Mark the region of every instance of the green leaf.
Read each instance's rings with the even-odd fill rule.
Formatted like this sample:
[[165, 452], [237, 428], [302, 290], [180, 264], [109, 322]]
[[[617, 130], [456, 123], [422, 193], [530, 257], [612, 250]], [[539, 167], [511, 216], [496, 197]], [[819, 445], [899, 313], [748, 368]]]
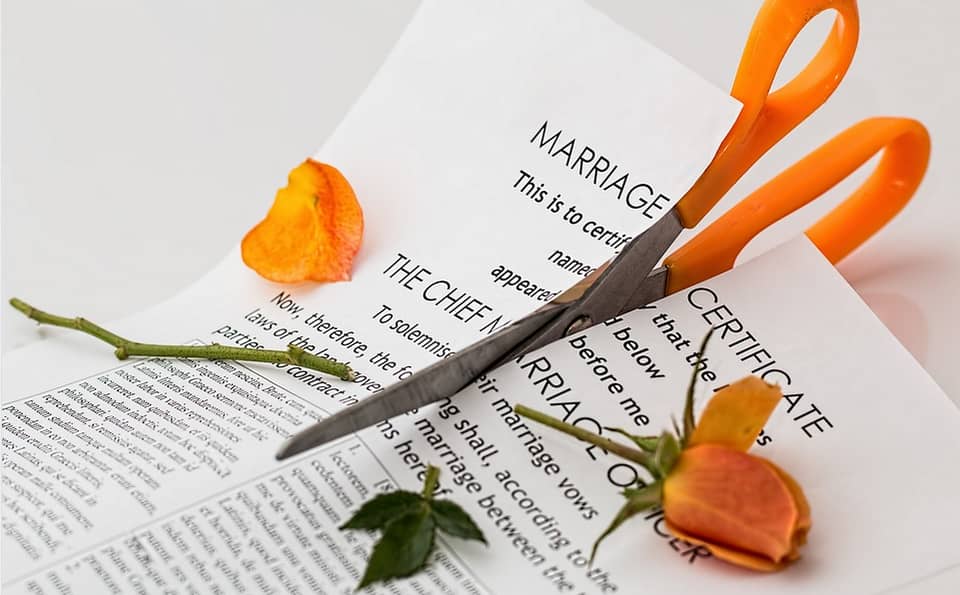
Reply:
[[363, 529], [370, 530], [383, 529], [392, 521], [415, 510], [423, 501], [422, 497], [415, 492], [403, 491], [396, 491], [379, 495], [367, 502], [345, 523], [339, 528], [344, 529]]
[[375, 582], [412, 575], [424, 567], [433, 548], [437, 528], [455, 537], [486, 542], [480, 529], [460, 506], [448, 500], [433, 500], [434, 489], [437, 485], [440, 471], [432, 465], [428, 465], [425, 475], [423, 494], [399, 490], [378, 496], [363, 505], [357, 513], [343, 525], [340, 529], [381, 529], [383, 533], [373, 549], [357, 591]]
[[639, 489], [628, 489], [623, 492], [627, 497], [627, 501], [604, 532], [596, 540], [591, 551], [590, 564], [592, 564], [599, 546], [602, 541], [627, 520], [638, 513], [660, 504], [661, 498], [661, 485], [658, 481]]
[[437, 527], [444, 532], [452, 536], [470, 540], [476, 540], [487, 544], [483, 533], [466, 512], [457, 504], [449, 500], [434, 500], [430, 504]]
[[420, 570], [425, 564], [433, 548], [435, 533], [435, 519], [428, 506], [424, 504], [415, 510], [407, 513], [387, 524], [382, 536], [375, 546], [368, 561], [367, 568], [357, 588], [358, 590], [378, 581], [408, 576]]
[[631, 434], [620, 428], [608, 427], [604, 427], [604, 430], [619, 434], [629, 439], [637, 445], [642, 450], [651, 454], [655, 452], [658, 439], [658, 436], [641, 436]]
[[659, 437], [654, 455], [655, 464], [660, 471], [662, 477], [666, 477], [675, 464], [681, 452], [679, 444], [675, 436], [668, 431], [664, 431]]

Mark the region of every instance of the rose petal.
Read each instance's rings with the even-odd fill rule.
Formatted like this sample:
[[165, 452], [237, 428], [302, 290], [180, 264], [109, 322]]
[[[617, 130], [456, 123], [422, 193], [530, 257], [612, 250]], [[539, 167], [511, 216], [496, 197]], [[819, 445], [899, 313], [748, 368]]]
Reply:
[[272, 281], [285, 282], [297, 282], [307, 279], [316, 264], [320, 232], [312, 197], [308, 194], [285, 187], [279, 191], [267, 216], [246, 235], [241, 244], [241, 254], [244, 262], [262, 276]]
[[290, 172], [288, 185], [280, 190], [266, 218], [249, 232], [241, 244], [241, 251], [244, 262], [267, 279], [283, 282], [296, 282], [310, 279], [323, 282], [346, 280], [350, 278], [353, 259], [359, 249], [363, 231], [363, 218], [360, 206], [350, 185], [336, 168], [312, 160], [308, 160]]
[[807, 535], [812, 525], [811, 509], [804, 493], [798, 482], [790, 475], [781, 468], [769, 460], [760, 459], [766, 464], [772, 468], [780, 477], [792, 495], [796, 503], [798, 511], [798, 516], [794, 533], [793, 542], [793, 546], [787, 557], [792, 560], [799, 557], [799, 547], [805, 544]]
[[782, 569], [786, 563], [776, 563], [767, 558], [718, 544], [706, 541], [683, 531], [668, 521], [666, 523], [667, 528], [673, 535], [694, 545], [699, 545], [704, 547], [714, 556], [727, 562], [743, 567], [759, 571], [772, 572]]
[[319, 174], [315, 183], [316, 209], [322, 228], [329, 233], [322, 234], [317, 264], [309, 277], [316, 282], [350, 280], [353, 260], [360, 247], [363, 233], [363, 213], [352, 188], [340, 171], [330, 165], [308, 160], [308, 164]]
[[741, 451], [747, 451], [754, 442], [771, 414], [783, 396], [778, 387], [767, 383], [755, 376], [749, 376], [728, 386], [714, 394], [708, 403], [688, 441], [689, 446], [704, 444], [719, 444]]
[[798, 506], [790, 489], [777, 471], [762, 459], [727, 447], [707, 444], [686, 449], [664, 482], [663, 491], [663, 507], [666, 519], [680, 530], [712, 544], [767, 558], [775, 564], [784, 560], [795, 548], [794, 538], [799, 518]]

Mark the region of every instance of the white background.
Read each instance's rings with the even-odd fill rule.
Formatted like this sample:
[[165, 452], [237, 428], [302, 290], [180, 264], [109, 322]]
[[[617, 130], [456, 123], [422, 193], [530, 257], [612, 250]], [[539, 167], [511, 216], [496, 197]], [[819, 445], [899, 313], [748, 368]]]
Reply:
[[[218, 262], [265, 213], [290, 168], [319, 147], [372, 76], [416, 7], [415, 0], [340, 0], [258, 1], [4, 0], [2, 18], [2, 297], [18, 296], [50, 311], [105, 320], [126, 315], [169, 297]], [[960, 367], [955, 362], [960, 321], [960, 240], [955, 176], [960, 166], [960, 47], [956, 36], [960, 4], [949, 1], [862, 0], [859, 52], [843, 84], [827, 105], [766, 156], [718, 207], [718, 212], [840, 130], [862, 118], [875, 115], [909, 115], [925, 122], [934, 140], [930, 172], [914, 201], [898, 219], [839, 267], [871, 307], [956, 402], [960, 403]], [[640, 2], [633, 0], [592, 0], [596, 6], [720, 86], [728, 89], [759, 0]], [[798, 233], [850, 189], [849, 184], [752, 243], [748, 256]], [[821, 16], [801, 35], [781, 74], [790, 75], [815, 52], [832, 19]], [[6, 307], [0, 310], [3, 352], [37, 339], [43, 333]], [[949, 592], [960, 580], [955, 570], [908, 591], [912, 593]], [[879, 373], [866, 361], [850, 374]], [[816, 339], [828, 349], [831, 336]]]
[[[95, 0], [91, 2], [4, 0], [2, 18], [2, 299], [16, 295], [52, 312], [83, 315], [102, 321], [129, 314], [172, 295], [218, 262], [265, 213], [290, 168], [319, 147], [372, 76], [415, 9], [416, 1], [165, 1]], [[955, 365], [960, 289], [960, 239], [956, 227], [960, 212], [954, 178], [960, 164], [960, 45], [953, 29], [960, 20], [960, 4], [952, 2], [905, 3], [892, 0], [866, 0], [861, 3], [862, 31], [858, 54], [846, 79], [829, 103], [763, 159], [717, 208], [718, 212], [840, 130], [871, 115], [909, 115], [924, 121], [933, 136], [933, 156], [928, 176], [913, 203], [888, 228], [841, 264], [842, 273], [955, 401], [960, 402], [960, 366]], [[632, 0], [594, 0], [593, 4], [723, 88], [728, 88], [759, 0], [636, 2]], [[839, 198], [849, 185], [759, 238], [747, 251], [752, 254], [798, 233]], [[802, 34], [781, 75], [795, 72], [821, 42], [833, 18], [821, 15]], [[42, 336], [31, 324], [3, 308], [2, 348], [4, 352]]]

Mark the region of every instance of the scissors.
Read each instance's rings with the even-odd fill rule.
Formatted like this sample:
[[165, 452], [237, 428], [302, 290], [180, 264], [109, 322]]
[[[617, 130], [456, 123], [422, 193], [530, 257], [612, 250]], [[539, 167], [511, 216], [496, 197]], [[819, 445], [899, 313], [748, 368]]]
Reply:
[[[700, 282], [731, 268], [739, 252], [758, 233], [826, 192], [883, 149], [883, 154], [872, 174], [846, 200], [805, 232], [831, 263], [836, 263], [886, 224], [907, 203], [923, 177], [929, 157], [930, 139], [922, 123], [904, 118], [871, 118], [852, 126], [759, 188], [655, 267], [683, 229], [692, 228], [769, 148], [818, 108], [833, 93], [851, 63], [858, 37], [858, 15], [855, 0], [767, 0], [758, 13], [749, 37], [733, 85], [732, 95], [743, 103], [743, 109], [710, 164], [688, 193], [661, 219], [629, 243], [612, 261], [532, 314], [364, 400], [317, 423], [289, 439], [276, 456], [280, 460], [456, 394], [482, 374], [525, 353]], [[776, 92], [769, 92], [780, 63], [797, 34], [815, 15], [830, 8], [838, 13], [829, 37], [805, 69]]]

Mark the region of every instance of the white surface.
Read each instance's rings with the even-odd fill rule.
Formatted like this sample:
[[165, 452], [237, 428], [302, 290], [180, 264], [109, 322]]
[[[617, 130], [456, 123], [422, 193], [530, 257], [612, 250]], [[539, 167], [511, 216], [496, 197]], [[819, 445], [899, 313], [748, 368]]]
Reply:
[[[415, 7], [414, 0], [341, 2], [314, 0], [283, 3], [101, 0], [86, 3], [8, 0], [3, 3], [2, 296], [17, 295], [53, 312], [82, 314], [101, 321], [131, 313], [172, 295], [223, 257], [266, 210], [290, 167], [318, 148], [378, 67]], [[960, 77], [960, 48], [952, 29], [960, 19], [960, 5], [947, 1], [905, 4], [894, 0], [871, 0], [861, 5], [862, 33], [858, 55], [844, 83], [828, 104], [763, 159], [716, 211], [729, 204], [843, 128], [870, 115], [910, 115], [923, 121], [931, 131], [934, 148], [930, 171], [913, 204], [883, 232], [843, 263], [840, 270], [956, 403], [960, 398], [960, 372], [954, 362], [960, 317], [955, 306], [960, 289], [960, 238], [955, 230], [960, 214], [952, 179], [960, 153]], [[734, 2], [595, 0], [594, 4], [721, 87], [728, 88], [759, 0]], [[747, 251], [754, 254], [799, 232], [830, 205], [828, 199], [759, 238]], [[785, 67], [791, 73], [814, 52], [832, 20], [821, 15], [801, 36]], [[42, 336], [32, 324], [2, 309], [4, 352]]]

